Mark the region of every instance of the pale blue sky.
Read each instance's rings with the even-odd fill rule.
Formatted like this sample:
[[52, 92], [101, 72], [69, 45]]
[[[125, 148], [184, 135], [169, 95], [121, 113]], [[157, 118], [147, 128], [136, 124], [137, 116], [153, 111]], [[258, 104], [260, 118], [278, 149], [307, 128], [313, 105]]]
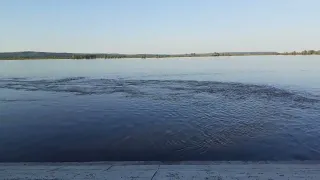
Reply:
[[25, 51], [23, 50], [67, 52], [140, 53], [178, 53], [228, 51], [287, 51], [307, 49], [313, 49], [320, 50], [320, 0], [314, 0], [89, 0], [0, 0], [0, 52], [11, 51]]

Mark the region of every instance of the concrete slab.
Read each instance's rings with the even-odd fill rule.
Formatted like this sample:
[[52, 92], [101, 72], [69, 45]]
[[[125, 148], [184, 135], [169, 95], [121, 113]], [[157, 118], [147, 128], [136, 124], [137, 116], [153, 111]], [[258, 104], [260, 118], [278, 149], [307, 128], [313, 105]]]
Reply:
[[120, 180], [124, 180], [122, 179], [129, 180], [141, 180], [139, 179], [147, 180], [151, 180], [154, 175], [156, 172], [156, 170], [136, 170], [124, 171], [121, 170], [117, 171], [109, 171], [100, 179]]
[[144, 166], [142, 162], [117, 162], [111, 163], [109, 162], [101, 163], [34, 163], [27, 164], [19, 163], [10, 164], [4, 163], [0, 164], [0, 180], [85, 180], [89, 179], [104, 180], [177, 180], [191, 180], [195, 179], [210, 180], [239, 180], [243, 179], [256, 180], [300, 180], [304, 179], [313, 180], [320, 180], [320, 163], [285, 162], [281, 163], [277, 162], [273, 163], [243, 163], [221, 162], [220, 164], [216, 162], [192, 162], [188, 163], [184, 162], [167, 164], [159, 162], [146, 162]]
[[209, 176], [206, 171], [186, 170], [181, 171], [171, 170], [160, 170], [155, 176], [153, 180], [199, 180], [197, 179], [207, 180], [207, 179]]
[[162, 170], [173, 170], [186, 171], [194, 170], [201, 171], [209, 170], [210, 166], [208, 165], [160, 165], [159, 169]]
[[140, 170], [138, 171], [142, 170], [140, 171], [147, 170], [158, 170], [160, 166], [161, 165], [115, 165], [110, 168], [110, 171], [115, 171], [119, 170], [123, 171]]

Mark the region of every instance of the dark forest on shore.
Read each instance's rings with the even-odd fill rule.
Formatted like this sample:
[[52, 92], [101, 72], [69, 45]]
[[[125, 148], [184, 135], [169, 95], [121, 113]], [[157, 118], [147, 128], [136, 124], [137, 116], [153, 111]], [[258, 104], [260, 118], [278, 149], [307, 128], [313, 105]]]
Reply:
[[14, 52], [6, 52], [0, 53], [0, 60], [17, 60], [40, 59], [99, 59], [109, 59], [132, 58], [140, 58], [144, 59], [149, 58], [161, 58], [184, 57], [208, 57], [231, 56], [244, 56], [267, 55], [320, 55], [320, 51], [312, 50], [305, 50], [300, 52], [296, 51], [290, 52], [281, 52], [283, 53], [275, 52], [230, 52], [198, 53], [176, 54], [122, 54], [110, 53], [112, 54], [106, 53], [69, 53], [47, 52], [36, 52], [32, 51]]

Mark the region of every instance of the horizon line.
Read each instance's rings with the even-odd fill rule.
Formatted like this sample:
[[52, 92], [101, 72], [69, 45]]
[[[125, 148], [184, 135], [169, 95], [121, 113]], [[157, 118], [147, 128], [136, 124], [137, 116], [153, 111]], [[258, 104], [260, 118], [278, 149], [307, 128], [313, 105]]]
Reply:
[[312, 51], [320, 51], [320, 50], [306, 49], [307, 50], [297, 51], [298, 50], [292, 51], [283, 51], [285, 52], [277, 51], [222, 51], [204, 52], [200, 52], [178, 53], [123, 53], [111, 52], [113, 53], [107, 52], [95, 52], [97, 53], [92, 52], [88, 53], [84, 52], [79, 52], [73, 53], [75, 52], [71, 52], [45, 51], [12, 51], [0, 52], [1, 53], [57, 53], [76, 54], [110, 54], [129, 55], [177, 55], [196, 54], [203, 54], [222, 53], [280, 53], [293, 52]]

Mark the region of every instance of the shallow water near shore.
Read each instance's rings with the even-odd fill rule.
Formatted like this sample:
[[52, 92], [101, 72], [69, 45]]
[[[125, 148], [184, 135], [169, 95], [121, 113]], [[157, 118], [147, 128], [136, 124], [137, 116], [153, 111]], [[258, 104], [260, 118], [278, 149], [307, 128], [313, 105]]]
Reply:
[[36, 161], [45, 162], [78, 161], [177, 161], [204, 160], [208, 161], [247, 160], [253, 161], [268, 160], [320, 160], [320, 56], [252, 56], [244, 57], [161, 59], [81, 60], [64, 60], [0, 61], [0, 162]]

